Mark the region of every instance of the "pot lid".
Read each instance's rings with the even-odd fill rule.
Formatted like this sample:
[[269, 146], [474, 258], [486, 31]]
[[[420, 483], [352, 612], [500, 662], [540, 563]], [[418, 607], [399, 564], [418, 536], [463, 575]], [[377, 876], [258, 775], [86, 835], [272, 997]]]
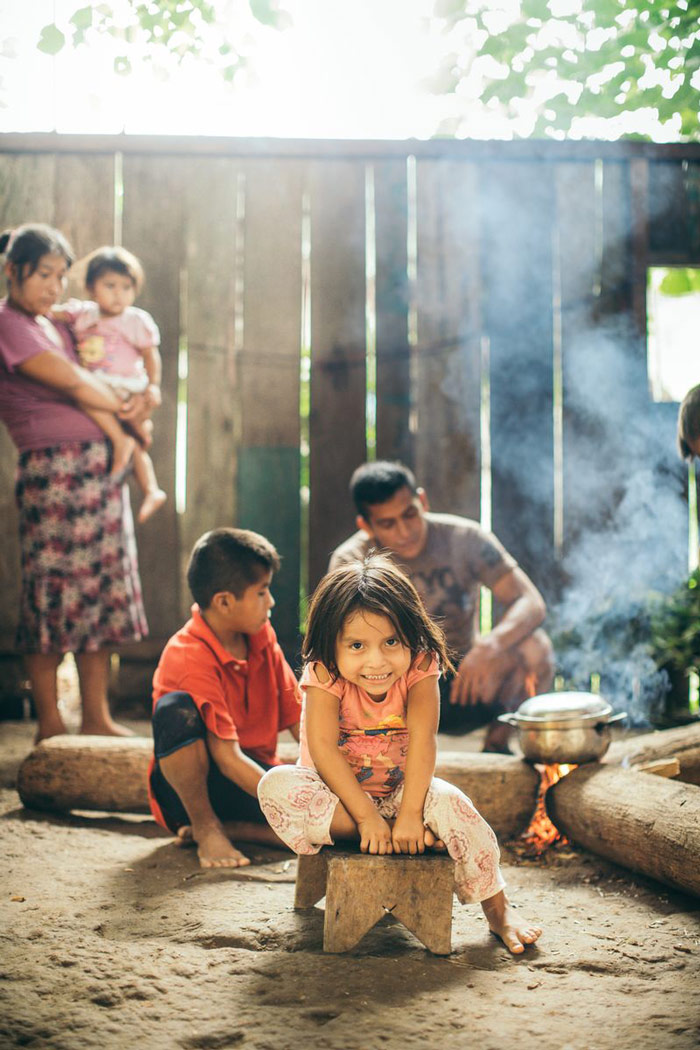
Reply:
[[565, 721], [594, 719], [598, 721], [606, 720], [612, 712], [612, 707], [603, 697], [592, 693], [571, 691], [542, 694], [523, 701], [514, 716], [520, 721], [548, 721]]

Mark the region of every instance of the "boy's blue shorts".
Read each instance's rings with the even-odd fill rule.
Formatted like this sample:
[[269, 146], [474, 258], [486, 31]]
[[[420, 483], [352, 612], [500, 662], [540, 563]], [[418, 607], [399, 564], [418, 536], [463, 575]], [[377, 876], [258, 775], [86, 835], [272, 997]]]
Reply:
[[[159, 760], [200, 739], [206, 740], [206, 727], [197, 707], [190, 695], [184, 692], [175, 692], [164, 695], [157, 701], [153, 714], [154, 751], [156, 760], [151, 776], [151, 788], [167, 825], [175, 834], [179, 827], [192, 823], [175, 789], [167, 782], [160, 768]], [[215, 813], [221, 821], [233, 820], [266, 823], [257, 799], [223, 775], [210, 756], [210, 765], [207, 782], [208, 795]], [[267, 770], [271, 767], [256, 758], [258, 765]]]

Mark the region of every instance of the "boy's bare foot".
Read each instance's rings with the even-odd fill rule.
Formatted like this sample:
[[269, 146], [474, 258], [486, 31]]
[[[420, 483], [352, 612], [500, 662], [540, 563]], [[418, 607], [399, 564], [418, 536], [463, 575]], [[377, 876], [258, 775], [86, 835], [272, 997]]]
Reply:
[[138, 522], [143, 523], [147, 520], [163, 506], [167, 499], [166, 493], [161, 489], [156, 489], [147, 491], [138, 513]]
[[217, 824], [197, 829], [191, 828], [192, 839], [197, 843], [197, 851], [201, 868], [235, 868], [250, 865], [250, 860], [243, 853], [236, 849], [225, 834], [221, 826]]
[[113, 452], [112, 466], [110, 473], [111, 476], [118, 476], [125, 472], [132, 458], [136, 445], [135, 439], [129, 435], [123, 434], [123, 438], [117, 439], [112, 438]]
[[115, 722], [111, 719], [94, 722], [87, 722], [83, 721], [80, 731], [80, 735], [99, 735], [123, 737], [129, 737], [134, 735], [133, 731]]
[[482, 902], [482, 907], [492, 933], [499, 938], [512, 954], [521, 954], [527, 945], [533, 944], [540, 936], [542, 931], [539, 927], [519, 919], [510, 905], [503, 891]]

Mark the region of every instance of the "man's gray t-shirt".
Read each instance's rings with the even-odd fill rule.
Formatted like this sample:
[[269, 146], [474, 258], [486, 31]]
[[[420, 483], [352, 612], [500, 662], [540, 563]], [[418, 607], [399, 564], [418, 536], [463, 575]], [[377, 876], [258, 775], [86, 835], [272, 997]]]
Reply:
[[[394, 554], [393, 559], [409, 576], [421, 597], [429, 613], [444, 629], [450, 648], [460, 654], [466, 653], [473, 643], [476, 610], [480, 585], [492, 587], [518, 564], [495, 536], [472, 520], [449, 514], [425, 513], [427, 536], [425, 548], [417, 558], [401, 562]], [[330, 558], [329, 570], [363, 559], [371, 549], [377, 549], [377, 543], [363, 531], [358, 531], [335, 550]]]

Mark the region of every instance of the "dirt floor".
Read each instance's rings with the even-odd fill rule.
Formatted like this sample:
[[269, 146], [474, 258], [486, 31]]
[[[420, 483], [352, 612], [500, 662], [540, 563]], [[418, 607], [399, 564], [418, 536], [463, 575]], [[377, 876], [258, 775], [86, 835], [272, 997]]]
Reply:
[[0, 723], [0, 834], [4, 859], [0, 911], [0, 1047], [120, 1050], [330, 1049], [364, 1050], [418, 1047], [501, 1049], [508, 1044], [558, 1050], [680, 1050], [700, 1046], [698, 975], [700, 956], [700, 902], [617, 868], [571, 846], [559, 847], [538, 861], [526, 861], [506, 847], [503, 859], [509, 894], [525, 915], [540, 920], [546, 931], [538, 945], [516, 960], [488, 932], [479, 907], [454, 906], [452, 956], [432, 957], [401, 925], [387, 918], [348, 956], [324, 955], [321, 949], [323, 912], [295, 913], [292, 907], [295, 862], [289, 854], [249, 846], [254, 865], [240, 872], [201, 872], [194, 851], [175, 848], [165, 833], [146, 817], [75, 814], [57, 816], [23, 809], [14, 788], [17, 766], [31, 746], [32, 723]]

